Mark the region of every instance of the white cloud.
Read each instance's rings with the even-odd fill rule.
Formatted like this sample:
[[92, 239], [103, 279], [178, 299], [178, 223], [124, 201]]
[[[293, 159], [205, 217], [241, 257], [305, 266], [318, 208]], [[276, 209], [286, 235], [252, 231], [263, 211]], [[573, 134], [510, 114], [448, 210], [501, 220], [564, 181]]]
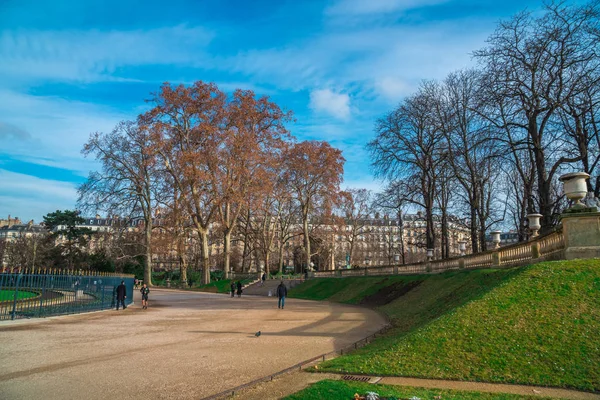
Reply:
[[0, 136], [0, 152], [4, 152], [21, 159], [40, 164], [74, 170], [85, 176], [95, 165], [93, 160], [87, 160], [82, 157], [80, 152], [90, 133], [98, 131], [105, 132], [112, 130], [118, 121], [132, 116], [116, 112], [110, 108], [48, 96], [34, 96], [0, 89], [0, 121], [17, 129], [28, 132], [31, 139], [26, 141], [15, 140], [9, 136], [4, 137]]
[[320, 90], [315, 90], [310, 93], [310, 107], [317, 112], [323, 112], [329, 114], [334, 117], [340, 119], [348, 119], [350, 116], [350, 99], [348, 94], [334, 92], [329, 89], [318, 89]]
[[26, 141], [31, 139], [31, 135], [27, 132], [14, 125], [1, 121], [0, 122], [0, 139], [6, 139], [4, 138], [12, 139], [20, 141]]
[[391, 101], [400, 101], [404, 97], [410, 94], [415, 91], [415, 86], [399, 78], [395, 77], [383, 77], [376, 80], [375, 83], [375, 87], [379, 94]]
[[43, 179], [19, 173], [12, 172], [0, 169], [0, 180], [2, 188], [0, 198], [0, 207], [3, 219], [7, 215], [17, 216], [24, 220], [34, 219], [39, 222], [43, 215], [58, 209], [70, 209], [74, 208], [77, 195], [75, 184], [52, 180]]
[[[472, 65], [471, 52], [485, 44], [485, 39], [493, 27], [493, 22], [464, 20], [417, 25], [380, 26], [376, 24], [358, 29], [345, 27], [334, 29], [303, 42], [295, 43], [283, 48], [255, 49], [219, 60], [219, 67], [245, 75], [258, 84], [276, 85], [280, 90], [313, 90], [325, 87], [335, 87], [353, 95], [353, 103], [364, 96], [354, 96], [358, 92], [380, 98], [385, 104], [395, 104], [404, 95], [411, 92], [422, 79], [443, 79], [449, 72]], [[467, 31], [465, 25], [471, 26]]]
[[439, 4], [447, 2], [449, 0], [363, 0], [339, 0], [326, 9], [326, 14], [333, 15], [360, 15], [393, 12], [401, 12], [406, 10]]
[[29, 30], [0, 32], [0, 74], [11, 76], [13, 80], [36, 79], [55, 79], [63, 81], [80, 81], [84, 82], [114, 80], [127, 80], [128, 78], [118, 76], [117, 69], [122, 67], [155, 64], [178, 64], [189, 63], [199, 59], [203, 50], [214, 36], [208, 31], [199, 27], [176, 26], [149, 30], [115, 31], [103, 32], [94, 30], [84, 31], [65, 30], [61, 31], [45, 31]]

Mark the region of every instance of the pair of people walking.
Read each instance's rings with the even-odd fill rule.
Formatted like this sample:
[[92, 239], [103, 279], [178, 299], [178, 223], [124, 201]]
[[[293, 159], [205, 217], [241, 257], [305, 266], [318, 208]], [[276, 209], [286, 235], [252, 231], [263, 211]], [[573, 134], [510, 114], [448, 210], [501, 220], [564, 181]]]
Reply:
[[237, 283], [234, 281], [232, 281], [230, 285], [230, 287], [231, 297], [233, 298], [236, 292], [236, 288], [238, 297], [241, 297], [242, 291], [242, 286], [241, 281], [237, 281]]
[[[121, 283], [116, 289], [116, 299], [117, 297], [116, 306], [116, 310], [119, 310], [119, 305], [122, 305], [123, 310], [127, 308], [125, 304], [126, 294], [126, 287], [123, 280]], [[140, 292], [142, 295], [142, 308], [147, 310], [148, 306], [148, 299], [150, 290], [145, 283], [141, 286]]]

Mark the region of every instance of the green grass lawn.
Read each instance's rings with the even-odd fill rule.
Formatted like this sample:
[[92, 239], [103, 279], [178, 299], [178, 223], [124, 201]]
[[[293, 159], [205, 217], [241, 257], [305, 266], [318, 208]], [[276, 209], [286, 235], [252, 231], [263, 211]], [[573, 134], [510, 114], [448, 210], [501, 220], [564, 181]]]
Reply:
[[[390, 318], [394, 327], [388, 334], [369, 345], [350, 354], [323, 363], [319, 369], [328, 371], [511, 383], [518, 383], [600, 391], [600, 259], [543, 263], [519, 269], [466, 271], [427, 276], [380, 278], [316, 279], [290, 291], [290, 296], [310, 299], [312, 286], [315, 299], [325, 299], [357, 304], [370, 304]], [[386, 291], [401, 293], [410, 286], [405, 294], [386, 304]], [[374, 295], [378, 287], [380, 296]]]
[[324, 380], [316, 383], [303, 390], [285, 398], [285, 400], [349, 400], [353, 399], [355, 392], [364, 397], [370, 391], [377, 393], [381, 397], [392, 399], [409, 399], [413, 397], [417, 397], [424, 400], [432, 399], [436, 396], [440, 396], [445, 400], [451, 399], [462, 400], [517, 400], [536, 399], [538, 400], [549, 399], [548, 397], [543, 397], [523, 396], [511, 394], [505, 394], [459, 391], [417, 388], [386, 385], [375, 385], [366, 383], [338, 381], [334, 380]]
[[[0, 290], [0, 301], [6, 301], [13, 300], [14, 298], [15, 291], [13, 290]], [[23, 291], [19, 291], [17, 295], [18, 300], [30, 298], [37, 296], [38, 294], [33, 292]]]

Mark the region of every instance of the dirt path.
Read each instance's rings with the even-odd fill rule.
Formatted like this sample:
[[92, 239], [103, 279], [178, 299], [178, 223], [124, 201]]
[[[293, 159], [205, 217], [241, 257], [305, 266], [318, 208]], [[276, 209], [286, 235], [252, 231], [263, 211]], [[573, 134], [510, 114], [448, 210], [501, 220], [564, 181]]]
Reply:
[[[110, 311], [38, 320], [7, 322], [0, 323], [0, 358], [3, 362], [0, 374], [0, 398], [4, 400], [21, 399], [63, 399], [70, 398], [101, 399], [112, 398], [135, 399], [198, 399], [276, 372], [307, 359], [350, 344], [380, 329], [387, 322], [375, 312], [360, 307], [288, 299], [285, 310], [278, 310], [274, 298], [254, 297], [233, 298], [214, 294], [152, 290], [149, 310], [143, 310], [137, 305], [122, 311]], [[253, 334], [260, 330], [262, 334], [258, 338]]]

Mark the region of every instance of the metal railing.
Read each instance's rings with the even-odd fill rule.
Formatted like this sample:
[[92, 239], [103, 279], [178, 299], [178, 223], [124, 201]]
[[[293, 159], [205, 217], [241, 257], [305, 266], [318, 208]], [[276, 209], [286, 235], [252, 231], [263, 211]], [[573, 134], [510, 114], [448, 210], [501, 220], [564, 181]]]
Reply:
[[321, 271], [312, 273], [311, 277], [338, 277], [392, 275], [432, 274], [455, 270], [507, 267], [520, 266], [542, 261], [559, 260], [564, 258], [565, 243], [563, 233], [559, 226], [559, 229], [526, 242], [518, 243], [480, 253], [440, 260], [402, 265], [392, 265]]
[[87, 312], [112, 308], [116, 306], [116, 287], [124, 280], [126, 288], [126, 294], [125, 305], [132, 304], [134, 279], [131, 275], [75, 273], [71, 271], [64, 272], [60, 271], [21, 271], [23, 272], [0, 273], [0, 320], [9, 320], [52, 316]]

